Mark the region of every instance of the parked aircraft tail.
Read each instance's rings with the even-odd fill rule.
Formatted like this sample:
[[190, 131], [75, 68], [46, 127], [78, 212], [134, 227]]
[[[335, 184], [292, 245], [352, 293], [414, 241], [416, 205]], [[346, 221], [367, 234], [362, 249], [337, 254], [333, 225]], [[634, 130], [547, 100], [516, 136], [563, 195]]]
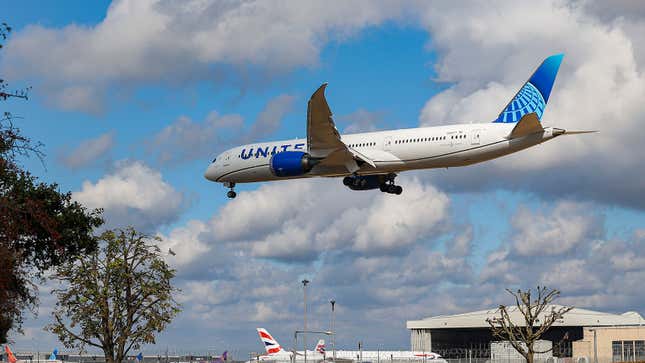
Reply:
[[49, 360], [57, 360], [58, 349], [56, 348], [55, 348], [48, 359]]
[[320, 339], [317, 344], [315, 350], [317, 352], [323, 355], [325, 354], [325, 341], [322, 339]]
[[7, 358], [9, 363], [16, 363], [17, 361], [16, 357], [15, 356], [8, 345], [7, 346], [6, 344], [5, 349], [7, 356]]
[[282, 348], [279, 344], [268, 332], [265, 328], [257, 328], [257, 330], [261, 340], [265, 346], [265, 351], [266, 349], [267, 354], [274, 354], [284, 350]]
[[525, 115], [531, 113], [535, 113], [540, 121], [547, 103], [558, 71], [563, 58], [565, 54], [556, 54], [546, 58], [500, 114], [493, 122], [504, 123], [513, 123], [517, 122]]

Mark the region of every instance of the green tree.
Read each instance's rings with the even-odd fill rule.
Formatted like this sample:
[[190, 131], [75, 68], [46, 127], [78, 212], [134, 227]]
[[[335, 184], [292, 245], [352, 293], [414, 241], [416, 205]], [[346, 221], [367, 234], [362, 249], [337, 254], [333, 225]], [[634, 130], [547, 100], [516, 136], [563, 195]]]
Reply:
[[108, 230], [100, 236], [100, 248], [93, 253], [82, 256], [76, 260], [63, 264], [57, 268], [54, 278], [61, 282], [62, 287], [53, 291], [59, 301], [53, 314], [55, 322], [47, 326], [48, 330], [56, 334], [66, 347], [83, 349], [87, 345], [102, 349], [107, 363], [121, 363], [132, 349], [137, 349], [143, 344], [151, 344], [155, 342], [155, 333], [162, 332], [180, 310], [179, 305], [173, 298], [173, 293], [178, 291], [170, 284], [176, 272], [167, 265], [156, 243], [159, 240], [142, 234], [131, 228], [123, 230]]
[[[501, 304], [498, 309], [499, 316], [487, 319], [494, 337], [503, 340], [508, 340], [515, 350], [525, 358], [527, 363], [534, 363], [534, 353], [547, 353], [556, 346], [563, 343], [567, 338], [566, 333], [563, 340], [554, 344], [550, 350], [544, 351], [535, 351], [535, 344], [542, 336], [556, 321], [561, 320], [566, 313], [573, 309], [572, 307], [552, 305], [553, 300], [561, 293], [557, 290], [538, 286], [536, 290], [537, 296], [533, 295], [531, 289], [525, 291], [519, 290], [515, 291], [507, 290], [515, 299], [515, 306], [510, 308]], [[514, 319], [511, 314], [515, 308], [521, 315]]]
[[[96, 248], [96, 241], [92, 231], [102, 224], [99, 210], [89, 211], [80, 204], [72, 200], [70, 192], [62, 193], [57, 184], [42, 183], [21, 165], [17, 159], [34, 155], [43, 160], [43, 155], [38, 144], [23, 136], [18, 128], [13, 125], [17, 118], [8, 112], [2, 112], [0, 119], [0, 344], [7, 343], [9, 331], [13, 329], [19, 330], [26, 310], [34, 310], [37, 304], [37, 289], [32, 281], [42, 278], [44, 271], [80, 254], [88, 253]], [[6, 82], [0, 78], [0, 101], [17, 98], [27, 99], [27, 90], [9, 91]], [[5, 39], [12, 29], [3, 22], [0, 26], [0, 38]]]

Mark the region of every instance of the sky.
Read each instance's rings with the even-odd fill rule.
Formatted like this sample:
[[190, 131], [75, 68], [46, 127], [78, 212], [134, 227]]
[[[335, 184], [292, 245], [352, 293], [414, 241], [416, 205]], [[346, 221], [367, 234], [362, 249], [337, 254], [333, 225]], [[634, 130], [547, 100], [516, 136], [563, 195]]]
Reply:
[[[542, 1], [441, 2], [423, 1], [215, 1], [126, 0], [85, 2], [68, 0], [52, 3], [36, 1], [4, 2], [4, 19], [14, 30], [0, 53], [0, 75], [14, 87], [32, 86], [31, 99], [5, 101], [4, 109], [22, 117], [19, 125], [26, 135], [44, 144], [45, 164], [30, 158], [23, 162], [40, 179], [56, 183], [90, 208], [103, 208], [108, 228], [132, 226], [162, 239], [161, 246], [177, 252], [167, 260], [177, 271], [175, 282], [183, 311], [145, 352], [246, 352], [263, 350], [254, 328], [265, 327], [285, 346], [290, 346], [293, 331], [302, 326], [302, 278], [308, 278], [308, 327], [328, 329], [331, 299], [337, 300], [337, 347], [353, 348], [360, 339], [367, 349], [410, 349], [405, 321], [488, 308], [511, 302], [504, 290], [546, 285], [563, 291], [558, 303], [607, 312], [645, 311], [645, 165], [642, 142], [645, 137], [645, 4], [628, 1]], [[240, 143], [305, 136], [306, 102], [313, 91], [328, 81], [327, 98], [340, 131], [351, 132], [493, 120], [546, 55], [566, 53], [542, 123], [550, 127], [600, 130], [598, 134], [564, 137], [500, 159], [468, 167], [403, 173], [396, 179], [406, 190], [400, 197], [374, 191], [352, 192], [336, 179], [315, 179], [239, 185], [237, 199], [226, 199], [226, 189], [203, 178], [205, 168], [217, 153]], [[41, 328], [50, 321], [54, 302], [50, 282], [41, 285], [38, 317], [28, 316], [22, 334], [13, 335], [16, 350], [48, 349], [61, 343]]]

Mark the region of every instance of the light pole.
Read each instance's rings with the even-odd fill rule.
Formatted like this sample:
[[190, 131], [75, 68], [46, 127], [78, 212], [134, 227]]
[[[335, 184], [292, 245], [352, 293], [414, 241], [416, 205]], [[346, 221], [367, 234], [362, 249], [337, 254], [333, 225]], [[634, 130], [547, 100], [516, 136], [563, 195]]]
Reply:
[[597, 348], [597, 330], [595, 329], [590, 329], [590, 331], [593, 331], [594, 337], [594, 363], [598, 363]]
[[[304, 304], [304, 331], [307, 331], [307, 312], [306, 291], [306, 287], [309, 282], [311, 282], [306, 279], [303, 279], [302, 282], [303, 286]], [[304, 356], [304, 363], [307, 363], [307, 348], [306, 337], [306, 333], [303, 334]]]
[[334, 300], [330, 300], [331, 308], [331, 315], [332, 313], [331, 320], [331, 332], [333, 333], [332, 338], [332, 350], [333, 354], [332, 359], [334, 363], [336, 362], [335, 340], [335, 332], [334, 328], [335, 316], [335, 305], [336, 301]]

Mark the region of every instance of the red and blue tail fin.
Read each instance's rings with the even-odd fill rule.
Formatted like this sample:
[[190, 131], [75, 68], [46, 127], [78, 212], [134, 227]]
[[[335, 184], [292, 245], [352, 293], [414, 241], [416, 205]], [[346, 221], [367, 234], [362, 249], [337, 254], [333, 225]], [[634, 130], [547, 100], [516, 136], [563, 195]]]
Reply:
[[525, 115], [531, 113], [536, 113], [540, 121], [547, 103], [564, 54], [556, 54], [545, 59], [542, 63], [495, 120], [492, 122], [503, 123], [516, 123]]
[[257, 330], [261, 340], [265, 346], [265, 351], [266, 349], [267, 354], [274, 354], [279, 352], [283, 350], [279, 344], [269, 333], [266, 329], [261, 328], [257, 328]]

